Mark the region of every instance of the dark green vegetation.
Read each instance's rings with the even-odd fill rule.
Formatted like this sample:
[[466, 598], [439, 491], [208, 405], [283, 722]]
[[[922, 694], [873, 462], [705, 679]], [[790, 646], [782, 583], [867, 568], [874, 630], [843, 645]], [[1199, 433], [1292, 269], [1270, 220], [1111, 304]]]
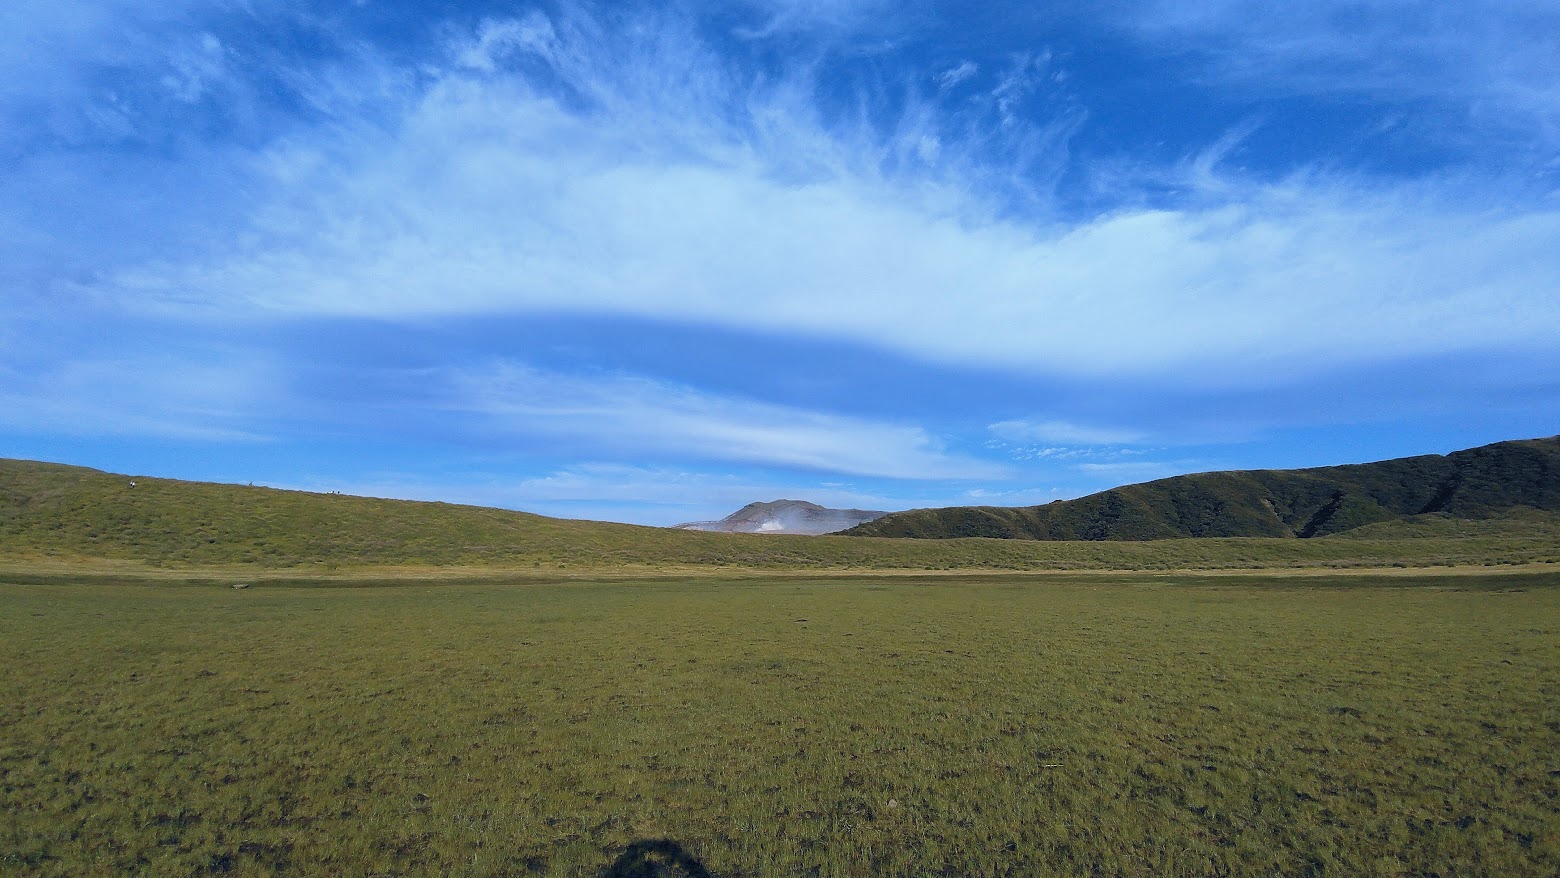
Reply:
[[1123, 575], [662, 580], [610, 583], [236, 589], [141, 583], [0, 585], [0, 875], [34, 876], [205, 875], [590, 876], [663, 839], [717, 876], [1486, 876], [1552, 878], [1560, 862], [1560, 575], [1512, 573], [1432, 577]]
[[1207, 473], [1169, 478], [1035, 507], [958, 507], [894, 513], [846, 532], [853, 535], [922, 538], [984, 537], [1039, 540], [1153, 540], [1186, 537], [1322, 537], [1381, 522], [1405, 521], [1412, 529], [1416, 516], [1480, 520], [1505, 516], [1518, 509], [1560, 512], [1560, 437], [1497, 443], [1444, 456], [1428, 455], [1364, 464], [1305, 469]]
[[1149, 569], [1485, 565], [1560, 561], [1560, 515], [1517, 511], [1498, 521], [1461, 521], [1442, 514], [1350, 532], [1347, 539], [1238, 538], [1169, 540], [1153, 542], [1044, 542], [990, 539], [940, 541], [707, 533], [555, 519], [503, 510], [114, 475], [84, 468], [20, 461], [0, 461], [0, 557], [11, 570], [94, 560], [158, 566], [175, 571], [238, 566], [251, 577], [255, 568], [312, 572], [409, 565], [484, 569], [659, 570], [720, 567], [765, 570], [850, 569]]

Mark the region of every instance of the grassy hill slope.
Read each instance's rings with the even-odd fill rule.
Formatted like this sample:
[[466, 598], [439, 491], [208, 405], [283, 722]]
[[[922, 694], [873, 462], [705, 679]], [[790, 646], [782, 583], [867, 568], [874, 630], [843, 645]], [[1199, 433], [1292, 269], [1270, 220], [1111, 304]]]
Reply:
[[0, 460], [0, 550], [205, 564], [244, 563], [435, 564], [567, 560], [604, 562], [696, 554], [702, 536], [633, 525], [563, 520], [514, 511], [432, 502], [412, 502], [110, 474], [84, 468], [26, 461]]
[[1503, 442], [1446, 455], [1426, 455], [1372, 463], [1306, 469], [1219, 472], [1182, 476], [1114, 489], [1077, 499], [1030, 507], [958, 507], [894, 513], [846, 532], [851, 535], [941, 539], [971, 537], [1037, 540], [1154, 540], [1187, 537], [1234, 537], [1314, 538], [1343, 533], [1363, 526], [1430, 516], [1470, 520], [1492, 519], [1521, 508], [1560, 513], [1560, 437]]
[[1560, 516], [1534, 513], [1479, 524], [1434, 515], [1412, 528], [1397, 524], [1349, 539], [1297, 540], [1286, 538], [1181, 539], [1146, 542], [1045, 542], [993, 539], [927, 540], [713, 533], [558, 519], [505, 510], [116, 475], [79, 467], [0, 459], [0, 562], [12, 567], [82, 561], [144, 564], [176, 570], [230, 566], [316, 570], [399, 567], [464, 567], [500, 570], [556, 569], [955, 570], [1209, 569], [1275, 567], [1356, 567], [1560, 562]]

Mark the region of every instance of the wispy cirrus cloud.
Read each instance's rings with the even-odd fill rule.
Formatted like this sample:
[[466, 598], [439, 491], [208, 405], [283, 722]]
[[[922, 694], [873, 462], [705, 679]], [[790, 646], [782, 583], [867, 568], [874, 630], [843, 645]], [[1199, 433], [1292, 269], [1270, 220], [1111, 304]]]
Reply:
[[973, 77], [979, 72], [980, 68], [978, 64], [970, 60], [964, 60], [936, 75], [936, 81], [943, 90], [951, 90]]
[[192, 140], [188, 126], [199, 126], [196, 104], [233, 113], [229, 127], [252, 105], [256, 56], [242, 57], [215, 32], [225, 25], [289, 14], [283, 0], [201, 3], [184, 0], [150, 4], [112, 0], [61, 0], [57, 2], [19, 1], [0, 10], [0, 135], [0, 146], [26, 150], [40, 142], [83, 148], [121, 142], [169, 144]]
[[20, 434], [59, 434], [73, 436], [131, 436], [212, 441], [265, 441], [268, 430], [260, 414], [265, 400], [274, 398], [275, 373], [263, 363], [233, 359], [222, 362], [203, 361], [194, 369], [188, 356], [125, 353], [105, 358], [82, 359], [63, 364], [38, 368], [0, 362], [0, 428]]
[[1560, 135], [1560, 79], [1554, 75], [1554, 59], [1560, 56], [1560, 8], [1543, 0], [1524, 2], [1489, 0], [1459, 3], [1330, 0], [1277, 7], [1245, 0], [1221, 0], [1193, 4], [1151, 0], [1118, 7], [1120, 24], [1170, 51], [1202, 53], [1212, 62], [1205, 75], [1283, 91], [1338, 92], [1458, 101], [1491, 123], [1504, 114], [1517, 114], [1500, 128], [1538, 130], [1553, 144]]
[[1010, 420], [990, 424], [988, 430], [995, 436], [1011, 442], [1040, 442], [1073, 445], [1115, 445], [1130, 444], [1142, 441], [1143, 436], [1139, 431], [1085, 425], [1054, 419]]
[[855, 35], [864, 32], [882, 32], [885, 28], [885, 22], [924, 4], [920, 2], [898, 3], [887, 0], [743, 0], [736, 6], [745, 8], [758, 16], [759, 24], [743, 24], [736, 28], [736, 34], [749, 39], [762, 39], [791, 36], [798, 34]]
[[[150, 266], [115, 278], [116, 294], [203, 310], [243, 309], [253, 316], [314, 314], [411, 319], [433, 315], [559, 311], [615, 313], [847, 339], [933, 358], [1076, 375], [1175, 371], [1195, 383], [1242, 382], [1258, 371], [1292, 374], [1318, 363], [1363, 362], [1507, 345], [1540, 346], [1560, 318], [1544, 283], [1560, 267], [1550, 245], [1560, 234], [1560, 211], [1498, 216], [1402, 197], [1360, 197], [1334, 192], [1256, 191], [1245, 203], [1204, 210], [1124, 212], [1049, 236], [999, 220], [971, 227], [853, 183], [789, 188], [740, 169], [699, 166], [595, 169], [569, 158], [534, 166], [521, 156], [478, 156], [425, 180], [384, 180], [369, 199], [348, 197], [296, 215], [288, 238], [313, 228], [313, 239], [198, 267]], [[493, 208], [528, 203], [523, 214]]]
[[1083, 463], [1076, 466], [1079, 471], [1098, 478], [1108, 479], [1110, 483], [1119, 484], [1137, 483], [1208, 469], [1206, 465], [1199, 467], [1195, 461], [1123, 461]]
[[[917, 111], [887, 131], [827, 119], [806, 77], [762, 82], [723, 62], [673, 18], [624, 38], [587, 15], [552, 20], [537, 13], [517, 21], [488, 23], [451, 43], [452, 67], [402, 95], [405, 107], [392, 133], [320, 146], [278, 145], [268, 156], [277, 181], [256, 225], [214, 259], [142, 264], [95, 286], [104, 295], [190, 314], [287, 317], [325, 315], [414, 320], [436, 315], [574, 312], [629, 315], [846, 340], [936, 360], [1060, 374], [1170, 374], [1193, 384], [1249, 381], [1253, 376], [1482, 348], [1542, 345], [1560, 316], [1544, 285], [1560, 266], [1551, 244], [1560, 234], [1560, 210], [1466, 202], [1454, 189], [1420, 184], [1384, 190], [1315, 174], [1268, 182], [1219, 176], [1217, 143], [1194, 169], [1202, 184], [1196, 198], [1178, 207], [1123, 209], [1067, 223], [1012, 216], [985, 194], [1001, 187], [983, 174], [953, 115]], [[1019, 119], [1006, 102], [1046, 64], [1028, 57], [1002, 77], [991, 97], [994, 114], [1026, 130], [1012, 136], [1037, 154], [1066, 149], [1043, 132], [1065, 132], [1070, 121]]]
[[941, 480], [1002, 478], [1004, 467], [946, 451], [938, 440], [924, 429], [710, 394], [637, 376], [583, 376], [544, 372], [518, 363], [499, 363], [450, 373], [447, 408], [477, 415], [495, 430], [566, 438], [578, 449], [609, 449], [641, 459], [712, 459], [793, 469], [898, 479]]

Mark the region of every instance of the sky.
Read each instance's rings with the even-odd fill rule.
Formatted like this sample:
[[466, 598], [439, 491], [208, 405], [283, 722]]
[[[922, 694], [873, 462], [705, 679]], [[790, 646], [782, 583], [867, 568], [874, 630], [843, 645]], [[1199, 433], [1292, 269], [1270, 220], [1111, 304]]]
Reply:
[[1305, 2], [1122, 0], [1075, 4], [740, 0], [655, 3], [224, 0], [13, 0], [0, 9], [0, 454], [134, 474], [507, 507], [551, 515], [661, 525], [720, 517], [751, 501], [791, 498], [862, 509], [1037, 504], [1179, 473], [1361, 462], [1560, 433], [1560, 2], [1545, 0]]

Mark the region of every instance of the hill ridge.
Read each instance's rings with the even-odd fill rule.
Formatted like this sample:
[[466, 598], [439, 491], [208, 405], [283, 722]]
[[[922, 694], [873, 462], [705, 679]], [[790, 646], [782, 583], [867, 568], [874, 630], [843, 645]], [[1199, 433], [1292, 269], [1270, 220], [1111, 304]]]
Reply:
[[1190, 474], [1109, 489], [1079, 498], [1028, 507], [950, 507], [893, 513], [843, 532], [851, 536], [886, 536], [931, 539], [970, 537], [1041, 540], [1143, 540], [1191, 537], [1275, 537], [1307, 539], [1341, 533], [1364, 525], [1434, 514], [1477, 520], [1493, 518], [1520, 507], [1560, 512], [1560, 436], [1499, 442], [1442, 455], [1419, 455], [1374, 462], [1287, 470], [1230, 470]]
[[[720, 533], [555, 518], [495, 508], [122, 475], [65, 464], [0, 459], [0, 577], [52, 569], [230, 570], [249, 579], [270, 570], [325, 576], [456, 568], [472, 575], [547, 577], [567, 571], [655, 572], [683, 575], [701, 571], [1035, 571], [1383, 567], [1560, 563], [1560, 512], [1517, 509], [1481, 521], [1464, 521], [1442, 511], [1367, 525], [1338, 533], [1334, 539], [1252, 538], [1167, 539], [1153, 542], [1047, 541], [1028, 539], [863, 539], [851, 536]], [[1281, 502], [1268, 515], [1309, 515], [1313, 510], [1284, 508]]]

